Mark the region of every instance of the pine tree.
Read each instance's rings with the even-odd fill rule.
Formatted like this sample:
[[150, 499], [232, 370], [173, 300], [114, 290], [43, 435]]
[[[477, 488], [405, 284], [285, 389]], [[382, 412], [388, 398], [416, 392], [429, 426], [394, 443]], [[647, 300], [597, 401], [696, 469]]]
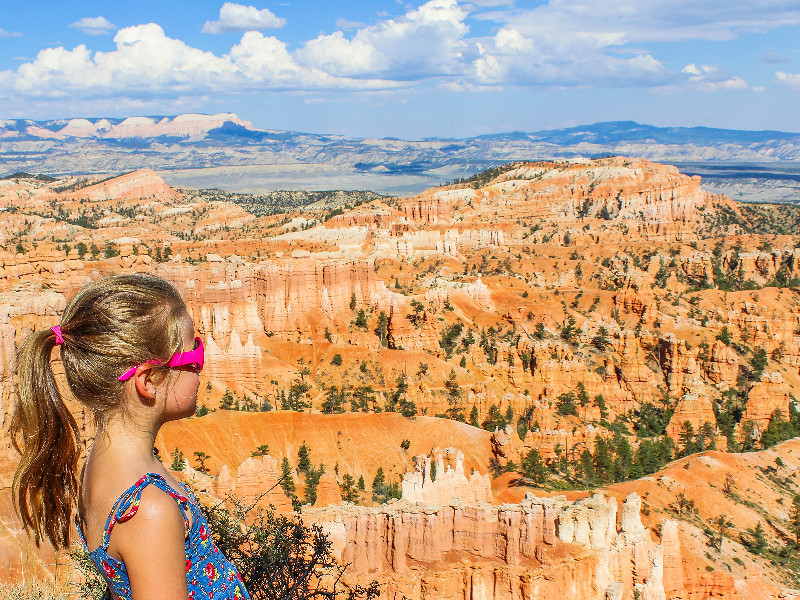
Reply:
[[695, 444], [695, 437], [693, 425], [688, 421], [684, 421], [681, 427], [679, 435], [679, 442], [682, 447], [681, 454], [682, 456], [686, 456], [695, 452], [696, 451]]
[[206, 474], [210, 473], [210, 470], [206, 464], [206, 461], [211, 458], [211, 456], [201, 451], [195, 451], [194, 455], [197, 462], [197, 471]]
[[342, 478], [342, 483], [339, 484], [343, 500], [350, 502], [358, 503], [358, 492], [355, 486], [355, 480], [349, 473], [345, 473]]
[[183, 471], [185, 467], [185, 462], [183, 453], [176, 447], [172, 454], [173, 460], [169, 468], [174, 471]]
[[306, 472], [305, 482], [306, 484], [306, 503], [312, 505], [316, 502], [317, 494], [317, 487], [322, 474], [325, 472], [325, 465], [321, 463], [317, 469], [310, 467]]
[[236, 410], [236, 401], [234, 396], [230, 389], [226, 388], [220, 403], [220, 409], [225, 410]]
[[307, 473], [311, 467], [310, 456], [310, 451], [304, 440], [298, 452], [298, 470], [302, 471]]
[[506, 426], [506, 421], [502, 415], [499, 408], [496, 404], [491, 404], [488, 414], [482, 425], [483, 429], [489, 431], [504, 430]]
[[374, 502], [381, 503], [386, 502], [388, 498], [387, 489], [384, 472], [382, 466], [379, 466], [372, 484], [372, 497]]
[[523, 458], [520, 467], [523, 477], [530, 479], [538, 485], [542, 485], [546, 483], [548, 476], [547, 469], [538, 450], [534, 448], [529, 451]]
[[257, 447], [256, 450], [252, 451], [251, 454], [252, 457], [256, 457], [265, 456], [269, 454], [269, 444], [262, 444]]
[[480, 427], [479, 418], [479, 413], [476, 405], [473, 405], [470, 413], [469, 420], [469, 424], [474, 427]]
[[288, 458], [284, 456], [281, 463], [281, 486], [287, 496], [292, 497], [296, 489]]
[[595, 443], [595, 449], [593, 457], [595, 474], [602, 484], [610, 483], [613, 481], [614, 467], [613, 458], [607, 441], [603, 438], [598, 436]]
[[584, 484], [588, 487], [594, 480], [594, 458], [587, 448], [585, 449], [580, 456], [579, 463], [580, 472], [584, 481]]
[[576, 397], [578, 402], [581, 407], [586, 407], [589, 403], [590, 399], [583, 382], [578, 382], [576, 389]]
[[385, 347], [387, 346], [388, 324], [388, 318], [384, 310], [382, 310], [379, 315], [377, 325], [374, 332], [380, 340], [381, 346]]

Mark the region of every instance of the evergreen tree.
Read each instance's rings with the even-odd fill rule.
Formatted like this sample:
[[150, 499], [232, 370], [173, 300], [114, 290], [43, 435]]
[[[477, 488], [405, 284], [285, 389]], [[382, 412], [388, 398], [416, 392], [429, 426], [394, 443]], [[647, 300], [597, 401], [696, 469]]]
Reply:
[[586, 407], [589, 403], [590, 398], [584, 386], [583, 382], [578, 382], [576, 389], [576, 398], [578, 402], [581, 407]]
[[705, 422], [700, 429], [697, 435], [697, 443], [698, 451], [711, 450], [716, 450], [716, 433], [712, 424], [708, 422]]
[[759, 380], [765, 368], [768, 366], [769, 360], [765, 349], [762, 347], [755, 350], [750, 360], [750, 363], [753, 371], [751, 377], [755, 380]]
[[306, 472], [311, 468], [310, 455], [310, 450], [304, 440], [298, 452], [298, 470]]
[[725, 533], [733, 524], [728, 519], [726, 515], [720, 515], [713, 519], [712, 523], [716, 530], [715, 532], [712, 532], [711, 540], [712, 546], [721, 551]]
[[596, 348], [600, 351], [604, 351], [610, 343], [608, 335], [608, 330], [603, 326], [599, 326], [597, 333], [592, 339], [590, 343]]
[[491, 432], [498, 430], [504, 430], [506, 426], [506, 421], [502, 415], [500, 410], [496, 404], [491, 404], [488, 414], [482, 424], [482, 428]]
[[206, 461], [211, 458], [211, 456], [201, 451], [195, 451], [194, 454], [197, 464], [197, 471], [201, 473], [208, 474], [210, 473], [210, 470], [206, 464]]
[[340, 390], [334, 385], [329, 388], [326, 392], [326, 397], [321, 406], [322, 414], [332, 414], [345, 412], [343, 405], [345, 398], [345, 389]]
[[693, 425], [688, 421], [684, 421], [681, 426], [679, 437], [679, 444], [682, 446], [681, 455], [686, 456], [697, 451], [695, 444], [695, 437]]
[[579, 465], [580, 475], [584, 482], [584, 485], [588, 487], [594, 480], [594, 458], [587, 448], [580, 454]]
[[233, 394], [230, 389], [226, 388], [220, 403], [220, 409], [225, 410], [236, 410], [236, 400]]
[[251, 452], [251, 457], [256, 457], [265, 456], [269, 454], [269, 444], [263, 444], [258, 446], [255, 450]]
[[469, 420], [469, 424], [474, 427], [480, 427], [479, 418], [479, 414], [477, 406], [473, 405], [470, 413]]
[[172, 454], [173, 460], [169, 468], [174, 471], [183, 471], [185, 467], [185, 462], [183, 453], [176, 447]]
[[755, 529], [751, 528], [746, 529], [746, 533], [742, 534], [740, 538], [743, 545], [748, 548], [749, 551], [757, 555], [761, 555], [767, 546], [767, 539], [764, 529], [760, 520], [759, 521]]
[[368, 325], [366, 315], [364, 309], [360, 309], [357, 314], [354, 323], [355, 326], [364, 329], [365, 331], [368, 329]]
[[306, 484], [306, 503], [312, 505], [316, 502], [317, 494], [317, 487], [322, 474], [325, 472], [325, 465], [321, 463], [317, 469], [310, 467], [306, 472], [305, 482]]
[[600, 417], [601, 423], [607, 420], [609, 414], [607, 408], [606, 402], [604, 396], [601, 394], [597, 394], [594, 399], [595, 406], [599, 409], [600, 413]]
[[403, 398], [400, 403], [400, 411], [402, 416], [410, 418], [417, 414], [417, 408], [415, 403], [405, 398]]
[[557, 413], [564, 416], [571, 415], [577, 416], [577, 409], [575, 404], [576, 400], [574, 392], [565, 392], [558, 396], [556, 405], [557, 407]]
[[445, 387], [448, 392], [448, 401], [449, 407], [446, 412], [447, 417], [462, 422], [466, 422], [466, 418], [462, 410], [461, 403], [461, 391], [456, 378], [456, 374], [454, 369], [451, 369], [450, 375], [445, 382]]
[[388, 317], [383, 309], [379, 315], [376, 328], [375, 328], [374, 332], [378, 337], [380, 341], [382, 347], [386, 347], [388, 339]]
[[523, 458], [520, 467], [521, 472], [523, 476], [533, 481], [538, 485], [543, 485], [547, 482], [548, 474], [547, 469], [538, 450], [533, 447]]
[[385, 503], [389, 498], [389, 490], [387, 486], [383, 469], [381, 465], [378, 469], [372, 484], [372, 496], [373, 502], [380, 503]]
[[613, 482], [614, 474], [614, 463], [612, 454], [607, 441], [603, 438], [598, 436], [595, 442], [595, 449], [593, 457], [594, 468], [595, 474], [601, 484], [607, 484]]
[[342, 483], [339, 484], [343, 500], [350, 502], [358, 503], [358, 497], [359, 497], [354, 478], [349, 473], [345, 473], [342, 478]]
[[613, 440], [613, 444], [615, 448], [614, 469], [614, 481], [619, 482], [626, 481], [631, 477], [631, 473], [633, 461], [633, 451], [626, 437], [617, 432]]
[[284, 456], [281, 463], [281, 486], [287, 496], [291, 498], [294, 494], [296, 489], [288, 458]]

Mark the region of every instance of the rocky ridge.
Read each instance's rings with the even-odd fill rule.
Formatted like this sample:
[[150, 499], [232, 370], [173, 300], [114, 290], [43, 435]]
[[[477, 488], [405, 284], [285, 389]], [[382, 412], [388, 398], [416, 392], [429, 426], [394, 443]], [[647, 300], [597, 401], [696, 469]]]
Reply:
[[[5, 428], [14, 402], [11, 364], [15, 345], [31, 330], [55, 323], [66, 298], [88, 279], [126, 270], [150, 270], [172, 281], [183, 293], [208, 353], [198, 403], [217, 412], [163, 431], [162, 449], [209, 453], [207, 489], [218, 485], [249, 497], [268, 483], [258, 478], [278, 468], [267, 459], [239, 467], [262, 442], [293, 462], [301, 441], [282, 434], [296, 425], [291, 408], [334, 413], [313, 415], [337, 428], [313, 453], [328, 462], [321, 503], [336, 502], [342, 473], [371, 478], [378, 464], [391, 464], [395, 480], [411, 467], [411, 456], [423, 454], [435, 465], [435, 444], [425, 439], [419, 425], [453, 427], [463, 436], [468, 468], [485, 478], [489, 465], [517, 468], [533, 449], [558, 474], [565, 458], [570, 476], [584, 452], [594, 453], [617, 434], [627, 437], [634, 453], [655, 436], [668, 435], [679, 452], [690, 449], [682, 435], [687, 423], [695, 432], [711, 427], [696, 449], [758, 447], [770, 436], [770, 425], [795, 414], [800, 373], [800, 303], [796, 293], [800, 251], [794, 236], [751, 233], [751, 216], [730, 200], [703, 192], [699, 179], [641, 159], [612, 158], [589, 161], [512, 164], [490, 177], [434, 189], [410, 200], [377, 198], [331, 219], [323, 208], [260, 216], [226, 201], [174, 193], [154, 173], [137, 173], [99, 183], [94, 200], [80, 194], [92, 181], [82, 177], [51, 181], [21, 177], [0, 182], [0, 413]], [[360, 428], [383, 431], [390, 420], [398, 429], [376, 453], [353, 457]], [[438, 503], [439, 491], [426, 490], [425, 466], [407, 484]], [[217, 435], [187, 435], [193, 424], [216, 423]], [[417, 414], [416, 421], [397, 412], [364, 415], [368, 420], [344, 427], [349, 417], [381, 410]], [[2, 455], [5, 482], [13, 469], [14, 455], [7, 443]], [[279, 418], [268, 435], [253, 427], [267, 415]], [[90, 418], [77, 411], [84, 438], [91, 439]], [[703, 549], [685, 546], [689, 562], [697, 561]], [[755, 486], [745, 494], [758, 498]]]

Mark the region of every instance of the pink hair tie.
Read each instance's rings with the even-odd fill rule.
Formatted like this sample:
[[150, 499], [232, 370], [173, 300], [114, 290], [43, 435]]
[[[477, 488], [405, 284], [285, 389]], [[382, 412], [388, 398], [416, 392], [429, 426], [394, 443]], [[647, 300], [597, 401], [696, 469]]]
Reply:
[[54, 326], [50, 328], [54, 333], [55, 335], [55, 343], [56, 345], [60, 345], [64, 344], [64, 340], [62, 334], [60, 326]]

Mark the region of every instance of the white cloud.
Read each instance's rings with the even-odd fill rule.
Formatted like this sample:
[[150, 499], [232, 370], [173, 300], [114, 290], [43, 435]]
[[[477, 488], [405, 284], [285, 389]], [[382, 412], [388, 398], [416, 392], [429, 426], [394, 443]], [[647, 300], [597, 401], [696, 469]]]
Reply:
[[7, 31], [2, 28], [0, 28], [0, 37], [22, 37], [22, 34], [18, 32], [11, 32]]
[[649, 54], [641, 52], [628, 57], [621, 57], [600, 52], [596, 40], [578, 36], [567, 40], [525, 36], [517, 29], [507, 26], [502, 28], [491, 38], [486, 38], [476, 43], [477, 55], [471, 65], [469, 75], [471, 82], [484, 86], [528, 85], [532, 86], [569, 87], [596, 85], [653, 85], [662, 84], [672, 76], [664, 65]]
[[247, 32], [228, 54], [221, 56], [189, 46], [180, 40], [169, 38], [156, 23], [123, 28], [114, 37], [116, 50], [92, 53], [84, 44], [68, 50], [61, 47], [42, 50], [33, 61], [22, 64], [16, 71], [0, 71], [0, 97], [17, 95], [42, 98], [79, 97], [83, 98], [122, 97], [142, 99], [172, 97], [201, 93], [225, 93], [256, 90], [295, 89], [384, 89], [398, 87], [395, 82], [365, 79], [356, 81], [332, 76], [319, 70], [298, 64], [279, 39], [264, 36], [259, 32]]
[[205, 33], [217, 34], [233, 32], [260, 31], [260, 30], [281, 28], [286, 24], [286, 20], [275, 15], [268, 9], [257, 9], [256, 7], [227, 2], [220, 8], [219, 21], [207, 21], [201, 30]]
[[709, 92], [714, 92], [724, 90], [741, 90], [750, 89], [750, 86], [741, 78], [737, 76], [733, 76], [725, 71], [714, 65], [699, 65], [692, 63], [683, 68], [681, 72], [688, 76], [687, 83], [687, 87], [696, 91]]
[[97, 17], [85, 17], [77, 21], [70, 24], [69, 27], [79, 29], [89, 35], [101, 35], [110, 34], [116, 27], [103, 16], [99, 16]]
[[463, 71], [463, 52], [466, 48], [463, 38], [468, 32], [468, 26], [463, 22], [468, 13], [457, 4], [456, 0], [432, 0], [398, 18], [386, 20], [360, 29], [348, 40], [341, 31], [321, 36], [307, 42], [297, 53], [298, 59], [305, 64], [319, 68], [333, 75], [358, 77], [370, 76], [417, 79], [432, 76], [447, 75]]
[[348, 20], [348, 19], [340, 17], [336, 22], [336, 27], [340, 30], [349, 30], [358, 29], [366, 26], [366, 24], [362, 22]]
[[487, 12], [477, 17], [496, 21], [515, 28], [527, 36], [550, 38], [580, 36], [595, 40], [602, 45], [609, 39], [627, 42], [670, 42], [696, 39], [713, 40], [731, 40], [746, 32], [762, 32], [773, 28], [800, 24], [800, 4], [795, 0], [731, 0], [727, 2], [699, 2], [695, 0], [618, 0], [611, 2], [604, 0], [550, 0], [531, 9]]
[[[125, 98], [161, 101], [201, 94], [219, 94], [274, 90], [326, 90], [373, 91], [406, 88], [431, 79], [447, 90], [494, 90], [516, 87], [548, 88], [640, 86], [664, 92], [691, 90], [707, 92], [750, 88], [744, 80], [717, 67], [693, 63], [678, 72], [669, 68], [641, 42], [678, 36], [678, 18], [666, 18], [668, 0], [651, 0], [646, 8], [635, 0], [620, 0], [614, 5], [595, 0], [551, 0], [532, 9], [506, 8], [504, 0], [486, 0], [460, 5], [457, 0], [430, 0], [402, 14], [367, 25], [341, 20], [339, 31], [315, 37], [294, 50], [278, 37], [266, 35], [254, 29], [281, 26], [286, 22], [267, 10], [228, 2], [220, 10], [220, 20], [206, 23], [204, 31], [217, 32], [246, 30], [228, 53], [207, 52], [165, 35], [161, 27], [153, 23], [120, 29], [114, 38], [116, 49], [97, 53], [86, 46], [47, 48], [14, 71], [0, 71], [0, 97], [55, 98]], [[726, 25], [711, 35], [733, 34], [751, 24], [734, 22], [749, 13], [742, 0], [735, 0]], [[490, 34], [470, 35], [470, 18], [492, 19], [497, 25]], [[693, 10], [696, 18], [713, 30], [709, 19], [721, 11], [705, 5]], [[788, 8], [776, 10], [785, 23], [791, 20], [793, 12]], [[648, 10], [666, 20], [662, 32]], [[791, 85], [792, 74], [776, 75], [778, 80]], [[674, 0], [688, 10], [690, 0]]]
[[800, 74], [786, 73], [788, 72], [779, 71], [775, 73], [776, 78], [779, 82], [792, 88], [796, 90], [800, 90]]

